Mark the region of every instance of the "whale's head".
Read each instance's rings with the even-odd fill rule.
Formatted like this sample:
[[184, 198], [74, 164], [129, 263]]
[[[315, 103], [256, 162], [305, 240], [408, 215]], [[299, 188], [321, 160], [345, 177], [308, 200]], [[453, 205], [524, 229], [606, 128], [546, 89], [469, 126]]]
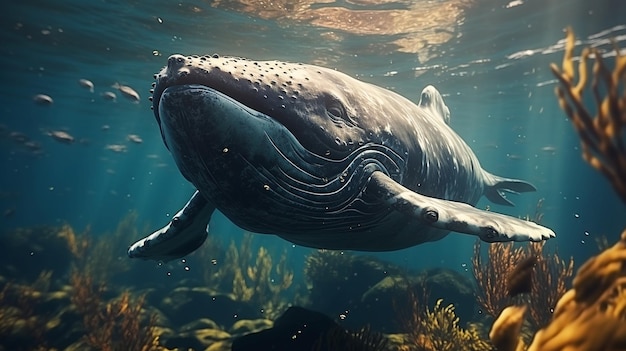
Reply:
[[210, 192], [232, 186], [227, 180], [246, 177], [259, 182], [267, 181], [281, 187], [296, 188], [304, 194], [332, 191], [334, 182], [351, 180], [355, 172], [364, 176], [364, 171], [381, 170], [393, 176], [401, 173], [404, 152], [394, 146], [397, 142], [388, 125], [380, 122], [381, 114], [377, 110], [383, 108], [387, 101], [378, 100], [377, 92], [385, 90], [357, 80], [334, 70], [310, 65], [272, 61], [254, 61], [235, 57], [174, 55], [169, 57], [167, 66], [157, 75], [152, 98], [155, 117], [160, 127], [164, 141], [184, 176], [200, 189]]
[[[354, 93], [359, 90], [351, 86], [356, 80], [333, 70], [309, 65], [276, 61], [254, 61], [242, 58], [213, 55], [207, 56], [190, 56], [174, 55], [169, 57], [167, 66], [157, 75], [153, 95], [153, 107], [156, 118], [162, 129], [165, 125], [162, 120], [183, 111], [189, 114], [207, 111], [194, 111], [202, 99], [209, 105], [228, 99], [246, 109], [254, 111], [253, 115], [268, 118], [284, 127], [301, 144], [308, 150], [321, 156], [337, 159], [344, 157], [368, 139], [367, 113], [358, 110], [362, 107]], [[246, 128], [255, 123], [253, 116], [239, 120], [232, 114], [220, 115], [216, 114], [196, 116], [208, 123], [235, 128]], [[231, 140], [235, 135], [228, 135]], [[197, 105], [190, 105], [192, 101]]]

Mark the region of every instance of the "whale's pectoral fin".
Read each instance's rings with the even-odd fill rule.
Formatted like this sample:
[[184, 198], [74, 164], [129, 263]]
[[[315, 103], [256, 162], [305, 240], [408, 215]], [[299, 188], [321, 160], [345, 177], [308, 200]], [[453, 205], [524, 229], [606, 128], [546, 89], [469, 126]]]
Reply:
[[464, 203], [439, 199], [421, 195], [410, 190], [399, 184], [381, 172], [373, 172], [367, 189], [375, 191], [377, 196], [387, 203], [390, 207], [399, 212], [417, 219], [425, 224], [437, 228], [467, 234], [475, 235], [487, 242], [510, 241], [541, 241], [555, 236], [554, 232], [550, 229], [529, 221], [497, 213], [480, 210]]
[[484, 176], [486, 180], [484, 195], [492, 202], [496, 204], [508, 206], [514, 206], [513, 202], [512, 202], [505, 197], [505, 193], [512, 193], [516, 194], [522, 192], [527, 192], [536, 191], [536, 188], [531, 184], [522, 180], [505, 178], [494, 175], [484, 171]]
[[138, 258], [149, 259], [166, 262], [170, 260], [182, 257], [194, 251], [202, 245], [207, 237], [207, 226], [215, 207], [210, 203], [197, 191], [196, 191], [186, 205], [177, 213], [173, 216], [171, 221], [167, 225], [144, 238], [134, 243], [128, 250], [128, 256], [132, 258]]

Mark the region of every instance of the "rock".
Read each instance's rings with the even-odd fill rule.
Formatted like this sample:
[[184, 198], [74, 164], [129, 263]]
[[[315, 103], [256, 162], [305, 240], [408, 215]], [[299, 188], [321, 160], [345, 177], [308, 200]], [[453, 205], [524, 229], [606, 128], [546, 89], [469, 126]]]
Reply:
[[[315, 306], [315, 309], [332, 316], [345, 315], [348, 310], [350, 315], [360, 309], [360, 297], [369, 289], [390, 274], [399, 274], [400, 269], [394, 265], [373, 257], [356, 255], [346, 252], [320, 250], [307, 257], [305, 265], [305, 273], [309, 290], [309, 306]], [[344, 321], [348, 327], [358, 328], [369, 321], [368, 316], [362, 315], [367, 318], [363, 320], [350, 318]]]
[[312, 347], [320, 336], [332, 329], [339, 326], [331, 318], [321, 313], [295, 306], [287, 309], [274, 323], [274, 327], [262, 331], [245, 335], [234, 339], [232, 346], [232, 351], [283, 350], [297, 351], [302, 350], [310, 351]]
[[47, 346], [60, 350], [65, 349], [70, 346], [70, 343], [81, 338], [85, 334], [82, 315], [79, 314], [74, 306], [68, 304], [60, 308], [60, 310], [54, 317], [47, 321], [45, 331], [45, 338], [47, 342]]
[[261, 317], [261, 313], [257, 310], [253, 308], [247, 303], [235, 300], [234, 296], [230, 294], [223, 294], [207, 288], [201, 287], [192, 288], [188, 287], [178, 287], [170, 292], [162, 301], [159, 306], [161, 310], [169, 319], [173, 325], [184, 325], [203, 318], [209, 318], [221, 326], [231, 325], [236, 321], [242, 319], [253, 319]]
[[474, 295], [474, 284], [469, 278], [454, 270], [442, 268], [435, 268], [423, 271], [419, 281], [424, 282], [414, 287], [417, 289], [426, 289], [429, 293], [429, 306], [433, 307], [438, 299], [443, 299], [446, 304], [452, 303], [455, 307], [455, 313], [460, 319], [460, 325], [473, 319], [476, 308], [476, 301]]
[[30, 284], [38, 278], [43, 271], [52, 271], [51, 281], [62, 276], [68, 271], [73, 255], [69, 248], [68, 241], [66, 233], [73, 233], [69, 226], [56, 227], [48, 226], [41, 227], [18, 228], [0, 233], [0, 257], [2, 261], [0, 265], [0, 275], [4, 276], [10, 281]]
[[[362, 294], [360, 307], [352, 313], [351, 317], [358, 320], [365, 320], [375, 329], [387, 332], [404, 332], [398, 320], [396, 309], [402, 306], [410, 306], [408, 302], [408, 289], [412, 290], [418, 299], [423, 299], [422, 292], [427, 291], [428, 302], [420, 301], [421, 304], [426, 303], [432, 308], [438, 299], [443, 299], [446, 304], [452, 303], [455, 307], [455, 313], [461, 319], [461, 324], [472, 319], [475, 308], [475, 301], [473, 293], [473, 286], [470, 280], [456, 271], [440, 268], [421, 271], [417, 274], [406, 276], [395, 275], [383, 278], [379, 282]], [[367, 317], [368, 316], [376, 316], [375, 320]], [[399, 307], [394, 308], [394, 304]]]
[[[176, 333], [160, 334], [160, 344], [170, 349], [176, 349], [185, 350], [189, 349], [198, 350], [203, 350], [217, 342], [225, 341], [230, 339], [230, 334], [217, 328], [189, 329], [194, 324], [198, 326], [206, 325], [208, 320], [200, 320], [191, 323], [182, 328]], [[209, 323], [207, 324], [216, 326], [218, 325]], [[187, 331], [181, 331], [184, 327]]]
[[220, 327], [217, 323], [210, 319], [206, 318], [202, 318], [195, 321], [193, 321], [179, 328], [179, 332], [184, 332], [202, 329], [220, 329]]
[[267, 329], [271, 328], [274, 324], [274, 322], [270, 320], [266, 319], [257, 319], [255, 320], [240, 320], [234, 323], [232, 327], [230, 328], [229, 332], [234, 335], [238, 335], [247, 334], [253, 332], [258, 332]]
[[198, 340], [206, 347], [207, 347], [215, 343], [215, 342], [227, 340], [230, 338], [230, 334], [224, 331], [216, 329], [199, 329], [201, 330], [196, 330], [192, 333], [196, 338]]
[[219, 341], [211, 345], [207, 348], [206, 347], [205, 351], [231, 351], [232, 345], [232, 341], [228, 340], [223, 340], [225, 341]]
[[170, 350], [203, 350], [206, 346], [191, 333], [176, 333], [171, 335], [161, 335], [159, 338], [159, 344], [164, 347]]

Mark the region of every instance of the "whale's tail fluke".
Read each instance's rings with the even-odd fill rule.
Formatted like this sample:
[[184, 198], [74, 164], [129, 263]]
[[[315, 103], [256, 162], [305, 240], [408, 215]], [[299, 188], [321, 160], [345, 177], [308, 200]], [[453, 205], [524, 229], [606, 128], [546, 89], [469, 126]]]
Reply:
[[514, 203], [506, 198], [506, 193], [511, 193], [518, 194], [516, 193], [536, 191], [536, 188], [531, 184], [525, 181], [514, 179], [505, 178], [493, 175], [489, 173], [485, 172], [486, 180], [484, 195], [492, 202], [496, 204], [508, 206], [514, 206]]

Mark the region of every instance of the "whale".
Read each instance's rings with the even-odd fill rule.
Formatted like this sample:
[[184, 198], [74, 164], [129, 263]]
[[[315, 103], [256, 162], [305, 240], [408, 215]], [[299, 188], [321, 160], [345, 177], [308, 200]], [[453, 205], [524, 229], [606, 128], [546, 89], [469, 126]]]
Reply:
[[214, 213], [219, 211], [237, 226], [252, 233], [276, 235], [294, 244], [318, 249], [369, 251], [393, 251], [441, 239], [451, 232], [473, 235], [487, 242], [522, 241], [542, 241], [556, 236], [551, 229], [527, 220], [474, 207], [482, 195], [495, 204], [513, 205], [507, 195], [537, 190], [530, 182], [497, 176], [484, 170], [474, 152], [450, 126], [450, 111], [438, 90], [430, 85], [423, 87], [417, 104], [392, 91], [357, 79], [333, 69], [308, 64], [277, 61], [260, 61], [233, 56], [176, 54], [169, 57], [166, 66], [156, 75], [152, 91], [152, 108], [164, 142], [181, 174], [196, 190], [188, 201], [166, 225], [134, 243], [128, 249], [128, 257], [166, 261], [185, 256], [200, 247], [208, 237], [208, 225]]

